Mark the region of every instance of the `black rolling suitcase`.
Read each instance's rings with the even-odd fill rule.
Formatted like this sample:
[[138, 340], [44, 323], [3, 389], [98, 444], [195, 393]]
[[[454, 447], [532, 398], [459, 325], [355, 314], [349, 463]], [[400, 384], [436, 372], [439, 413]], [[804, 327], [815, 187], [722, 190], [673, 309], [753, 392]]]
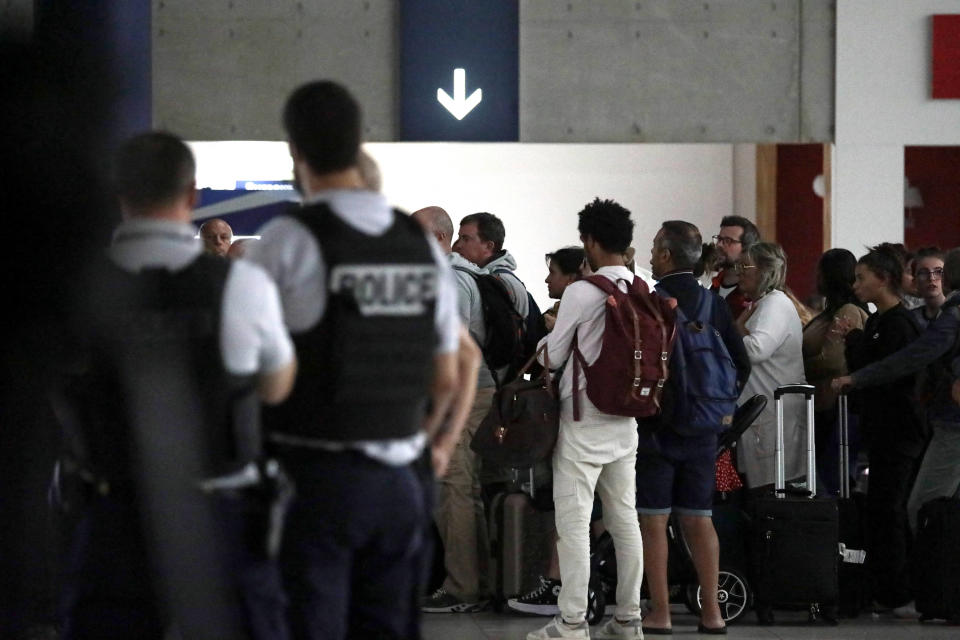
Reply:
[[925, 503], [919, 511], [912, 569], [916, 604], [922, 620], [943, 619], [960, 624], [960, 547], [957, 542], [960, 538], [960, 499], [953, 497], [940, 497]]
[[[820, 611], [829, 622], [835, 622], [832, 612], [838, 602], [838, 509], [835, 499], [816, 497], [816, 485], [813, 386], [796, 384], [779, 387], [774, 394], [777, 418], [775, 490], [754, 500], [751, 512], [751, 548], [750, 553], [757, 614], [760, 624], [772, 624], [774, 607], [809, 608], [812, 620]], [[809, 490], [799, 495], [785, 489], [783, 418], [782, 396], [802, 393], [807, 401], [807, 485]]]
[[839, 602], [839, 613], [845, 617], [857, 617], [866, 603], [866, 576], [864, 565], [866, 554], [863, 516], [865, 512], [864, 493], [851, 493], [849, 462], [848, 396], [844, 393], [838, 397], [838, 413], [840, 450], [839, 463], [840, 495], [838, 500], [839, 530], [839, 550], [840, 562], [838, 570]]

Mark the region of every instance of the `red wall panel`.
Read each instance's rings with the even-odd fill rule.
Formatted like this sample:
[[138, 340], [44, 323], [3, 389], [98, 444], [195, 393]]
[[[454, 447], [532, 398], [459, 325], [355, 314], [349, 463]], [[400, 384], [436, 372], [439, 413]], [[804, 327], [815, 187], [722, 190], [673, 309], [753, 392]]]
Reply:
[[937, 246], [946, 249], [960, 246], [960, 147], [905, 147], [905, 173], [911, 185], [919, 189], [924, 207], [910, 211], [915, 226], [905, 228], [905, 243], [911, 250], [926, 246]]
[[823, 248], [823, 200], [814, 193], [812, 186], [815, 177], [823, 172], [823, 147], [819, 144], [798, 144], [794, 145], [777, 145], [777, 208], [776, 225], [778, 242], [783, 246], [788, 258], [787, 284], [802, 302], [816, 290], [815, 269]]
[[937, 99], [955, 99], [960, 98], [960, 15], [934, 15], [932, 30], [932, 98]]

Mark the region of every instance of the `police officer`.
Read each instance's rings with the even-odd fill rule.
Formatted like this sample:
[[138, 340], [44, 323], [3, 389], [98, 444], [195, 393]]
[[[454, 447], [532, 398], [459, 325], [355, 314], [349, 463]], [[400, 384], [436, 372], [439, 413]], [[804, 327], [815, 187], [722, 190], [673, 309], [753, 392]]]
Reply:
[[116, 158], [115, 181], [124, 220], [116, 230], [108, 255], [93, 268], [79, 325], [80, 355], [58, 398], [71, 446], [69, 460], [86, 496], [71, 543], [63, 596], [64, 638], [160, 638], [170, 626], [191, 638], [287, 638], [279, 573], [267, 549], [270, 500], [258, 498], [274, 468], [257, 464], [260, 458], [259, 402], [281, 402], [292, 388], [296, 365], [292, 342], [284, 327], [277, 287], [259, 266], [204, 255], [190, 217], [196, 201], [195, 164], [189, 148], [172, 134], [154, 132], [137, 136], [124, 143]]
[[[297, 182], [304, 197], [304, 207], [263, 227], [261, 240], [249, 250], [248, 259], [264, 266], [278, 281], [288, 327], [293, 335], [301, 368], [292, 396], [272, 416], [268, 436], [297, 484], [297, 496], [290, 512], [281, 563], [290, 603], [291, 630], [295, 638], [408, 637], [417, 571], [412, 561], [421, 543], [424, 515], [423, 493], [412, 465], [420, 456], [440, 416], [445, 416], [457, 378], [458, 319], [452, 273], [436, 245], [412, 218], [391, 209], [382, 195], [366, 188], [357, 166], [361, 127], [360, 107], [344, 88], [326, 80], [300, 86], [289, 98], [282, 113]], [[432, 412], [424, 416], [429, 398]]]

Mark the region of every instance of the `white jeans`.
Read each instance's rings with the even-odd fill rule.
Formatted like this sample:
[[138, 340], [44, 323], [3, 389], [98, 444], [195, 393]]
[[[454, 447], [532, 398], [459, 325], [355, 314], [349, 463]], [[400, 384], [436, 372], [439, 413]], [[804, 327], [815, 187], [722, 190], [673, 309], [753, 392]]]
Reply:
[[[640, 617], [640, 594], [643, 571], [643, 550], [635, 502], [636, 425], [632, 419], [620, 419], [610, 424], [592, 424], [590, 412], [585, 410], [582, 422], [573, 423], [568, 412], [562, 412], [559, 441], [553, 455], [554, 497], [559, 562], [562, 584], [558, 604], [564, 621], [577, 624], [586, 619], [590, 561], [589, 527], [595, 491], [599, 494], [603, 507], [603, 523], [614, 540], [618, 573], [616, 617], [625, 620]], [[595, 448], [584, 442], [605, 437], [621, 446]], [[598, 455], [583, 455], [584, 443]], [[613, 458], [607, 461], [598, 449], [607, 451]]]

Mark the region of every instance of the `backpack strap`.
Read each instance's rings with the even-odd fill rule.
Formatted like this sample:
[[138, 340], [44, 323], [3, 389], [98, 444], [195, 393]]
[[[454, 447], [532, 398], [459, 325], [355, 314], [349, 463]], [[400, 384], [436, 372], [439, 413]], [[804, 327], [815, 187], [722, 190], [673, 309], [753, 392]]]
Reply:
[[[486, 355], [482, 354], [483, 361], [495, 384], [495, 389], [500, 389], [502, 385], [497, 372], [487, 361]], [[464, 267], [451, 265], [453, 269], [467, 274], [469, 274], [476, 284], [481, 274], [479, 274]], [[484, 332], [489, 331], [489, 328], [484, 321]]]
[[[638, 295], [646, 309], [656, 320], [661, 330], [660, 341], [660, 375], [657, 385], [657, 396], [655, 400], [656, 406], [660, 407], [660, 394], [669, 376], [669, 357], [676, 339], [676, 324], [671, 324], [669, 335], [666, 326], [667, 322], [662, 313], [659, 304], [655, 304], [651, 298], [649, 290], [645, 291], [646, 286], [641, 287], [642, 282], [639, 277], [635, 277], [630, 290]], [[679, 306], [675, 306], [675, 311], [680, 313]]]
[[521, 280], [516, 276], [514, 271], [506, 268], [498, 268], [489, 273], [496, 274], [508, 274], [518, 281], [526, 289], [525, 285], [522, 280]]
[[709, 292], [702, 288], [698, 293], [699, 297], [693, 320], [699, 322], [712, 324], [711, 319], [713, 305], [712, 297]]
[[580, 421], [581, 417], [581, 413], [579, 395], [579, 377], [581, 369], [587, 366], [583, 355], [578, 346], [578, 337], [575, 329], [573, 341], [573, 379], [572, 383], [573, 391], [573, 413], [574, 421]]
[[[574, 421], [580, 421], [581, 417], [581, 412], [579, 396], [579, 379], [581, 370], [585, 369], [587, 365], [585, 358], [579, 349], [577, 332], [575, 330], [573, 341], [573, 405]], [[581, 279], [594, 285], [603, 291], [608, 296], [612, 294], [617, 288], [617, 284], [604, 276], [594, 275]]]
[[[505, 268], [499, 268], [488, 273], [495, 276], [499, 280], [500, 280], [504, 287], [507, 291], [515, 307], [518, 302], [514, 295], [513, 288], [508, 285], [501, 276], [503, 274], [507, 274], [511, 276], [527, 291], [524, 283], [517, 277], [513, 271]], [[527, 316], [522, 316], [525, 321]], [[528, 308], [528, 316], [529, 314], [529, 306]]]
[[599, 288], [608, 295], [612, 294], [617, 288], [617, 286], [615, 282], [604, 276], [598, 275], [592, 275], [582, 279], [582, 281], [587, 282]]

